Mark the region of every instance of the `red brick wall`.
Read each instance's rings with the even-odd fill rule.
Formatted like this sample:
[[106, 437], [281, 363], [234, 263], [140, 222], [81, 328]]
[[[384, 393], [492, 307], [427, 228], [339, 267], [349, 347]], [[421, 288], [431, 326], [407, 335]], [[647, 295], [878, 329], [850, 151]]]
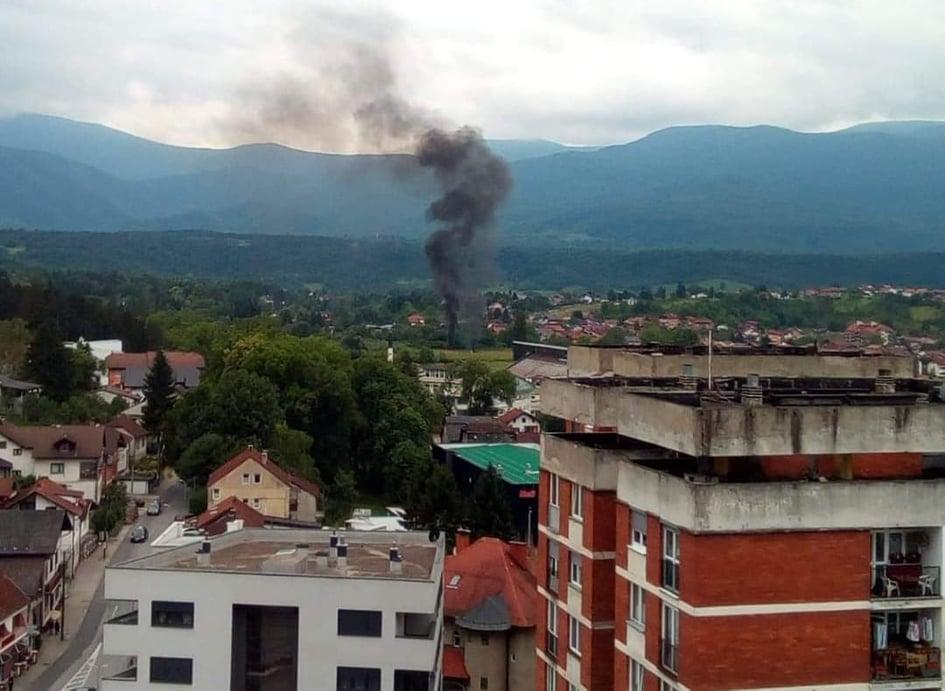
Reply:
[[618, 650], [614, 650], [614, 656], [613, 689], [628, 690], [630, 685], [629, 670], [630, 665], [628, 657]]
[[584, 490], [584, 515], [583, 538], [584, 546], [592, 551], [598, 552], [605, 551], [609, 552], [615, 549], [616, 530], [615, 517], [617, 501], [615, 492], [595, 492]]
[[571, 504], [571, 499], [572, 483], [560, 477], [559, 484], [559, 520], [558, 533], [566, 538], [569, 533], [569, 523]]
[[763, 457], [760, 461], [765, 476], [771, 479], [802, 479], [807, 477], [812, 465], [817, 475], [833, 479], [854, 478], [881, 479], [888, 479], [918, 477], [922, 474], [923, 459], [921, 454], [913, 453], [862, 453], [864, 454], [804, 455], [787, 455]]
[[582, 614], [593, 622], [612, 621], [614, 617], [615, 597], [615, 568], [613, 559], [602, 559], [592, 560], [585, 557], [582, 561]]
[[616, 502], [614, 514], [615, 532], [615, 541], [616, 563], [625, 568], [628, 564], [628, 559], [627, 550], [630, 540], [630, 510], [628, 506], [620, 502]]
[[591, 691], [612, 691], [614, 687], [614, 658], [613, 631], [609, 629], [600, 629], [592, 630], [582, 625], [581, 636], [581, 683]]
[[866, 531], [848, 531], [695, 535], [680, 531], [680, 573], [681, 599], [694, 606], [771, 603], [868, 600], [870, 588], [870, 534]]
[[[535, 691], [544, 691], [546, 688], [546, 677], [549, 672], [547, 664], [540, 658], [536, 656], [536, 684]], [[536, 640], [536, 645], [539, 643]]]
[[615, 623], [615, 636], [621, 642], [626, 643], [626, 627], [625, 623], [629, 618], [629, 594], [630, 586], [629, 582], [620, 576], [615, 576], [614, 583], [614, 600], [613, 619]]
[[835, 612], [700, 618], [681, 615], [680, 638], [679, 681], [690, 688], [702, 691], [731, 688], [774, 687], [802, 685], [869, 682], [870, 676], [870, 615], [868, 611]]
[[539, 479], [538, 521], [542, 525], [548, 526], [548, 508], [550, 496], [550, 481], [549, 472], [541, 469]]
[[645, 598], [645, 615], [646, 619], [645, 636], [645, 655], [646, 659], [654, 664], [659, 664], [660, 660], [661, 620], [661, 599], [651, 594], [647, 594]]
[[658, 518], [652, 515], [648, 515], [647, 520], [647, 540], [646, 573], [647, 581], [657, 585], [661, 584], [662, 527]]

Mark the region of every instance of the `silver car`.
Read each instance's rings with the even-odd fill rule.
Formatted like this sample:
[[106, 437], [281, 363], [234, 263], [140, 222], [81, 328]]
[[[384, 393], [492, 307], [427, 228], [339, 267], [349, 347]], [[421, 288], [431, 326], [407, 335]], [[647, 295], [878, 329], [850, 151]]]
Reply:
[[161, 514], [162, 508], [160, 500], [153, 500], [148, 504], [147, 511], [147, 515], [151, 516], [155, 516]]

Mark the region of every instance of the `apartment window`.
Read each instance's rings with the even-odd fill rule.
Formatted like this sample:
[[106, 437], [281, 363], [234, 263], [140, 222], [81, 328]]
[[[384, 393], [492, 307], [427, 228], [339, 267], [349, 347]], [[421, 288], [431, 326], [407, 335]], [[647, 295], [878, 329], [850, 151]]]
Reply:
[[669, 526], [663, 526], [662, 575], [662, 583], [665, 588], [674, 592], [678, 592], [680, 575], [679, 570], [680, 565], [679, 538], [679, 534], [677, 529]]
[[380, 691], [380, 669], [355, 667], [337, 667], [337, 691]]
[[250, 483], [250, 474], [248, 473], [243, 473], [242, 476], [241, 480], [241, 484], [245, 485], [249, 485]]
[[194, 603], [183, 602], [153, 601], [151, 607], [151, 625], [155, 627], [184, 628], [194, 628]]
[[571, 551], [570, 556], [570, 569], [569, 580], [572, 585], [579, 589], [581, 588], [582, 582], [582, 559], [581, 555]]
[[50, 475], [64, 474], [64, 470], [65, 466], [64, 463], [50, 463]]
[[630, 691], [644, 691], [645, 675], [645, 669], [642, 664], [634, 660], [631, 663], [631, 676]]
[[8, 448], [7, 447], [7, 441], [5, 440], [0, 440], [0, 450]]
[[220, 490], [221, 489], [216, 487], [212, 489], [212, 496], [214, 500], [219, 500], [221, 492]]
[[556, 606], [553, 601], [549, 600], [547, 603], [547, 628], [550, 634], [557, 634], [557, 615]]
[[676, 608], [664, 603], [662, 609], [662, 632], [661, 659], [663, 667], [669, 671], [673, 672], [677, 672], [677, 664], [679, 637], [679, 612]]
[[479, 687], [481, 691], [487, 691], [489, 687], [488, 681], [488, 677], [480, 677], [480, 680]]
[[558, 475], [554, 474], [550, 474], [550, 504], [557, 507], [559, 504], [559, 500], [560, 480]]
[[134, 600], [106, 600], [106, 624], [123, 625], [138, 625], [138, 602]]
[[228, 687], [221, 678], [212, 687], [262, 691], [298, 691], [298, 649], [299, 609], [292, 607], [278, 607], [234, 604], [232, 608], [230, 671], [230, 682]]
[[193, 683], [193, 660], [188, 658], [154, 657], [150, 657], [150, 683], [161, 683], [189, 685]]
[[261, 505], [261, 501], [260, 498], [253, 498], [252, 500], [252, 504], [253, 508], [258, 509], [259, 509]]
[[253, 484], [261, 484], [261, 474], [257, 474], [259, 473], [253, 475]]
[[338, 609], [338, 635], [345, 636], [380, 637], [382, 633], [382, 613], [378, 611]]
[[569, 639], [568, 643], [570, 651], [576, 655], [580, 656], [580, 622], [576, 617], [569, 616]]
[[21, 456], [22, 454], [22, 449], [17, 447], [14, 447], [12, 451], [12, 455], [15, 456]]
[[545, 691], [556, 691], [556, 674], [555, 667], [550, 664], [546, 664], [546, 676]]
[[558, 589], [559, 561], [559, 546], [557, 542], [549, 539], [548, 544], [548, 589], [552, 592], [556, 593]]
[[575, 484], [572, 486], [571, 503], [571, 515], [576, 518], [583, 518], [583, 488], [579, 485]]
[[457, 648], [461, 647], [462, 643], [461, 636], [458, 631], [454, 630], [452, 637], [452, 645]]
[[402, 670], [394, 670], [394, 691], [427, 691], [431, 688], [430, 683], [430, 673], [426, 671]]
[[481, 645], [485, 647], [489, 646], [489, 634], [487, 633], [482, 633], [480, 636], [480, 641]]
[[631, 582], [630, 589], [630, 623], [642, 631], [645, 626], [645, 590], [639, 585]]
[[642, 553], [646, 553], [647, 535], [647, 519], [646, 514], [638, 511], [631, 511], [631, 547]]

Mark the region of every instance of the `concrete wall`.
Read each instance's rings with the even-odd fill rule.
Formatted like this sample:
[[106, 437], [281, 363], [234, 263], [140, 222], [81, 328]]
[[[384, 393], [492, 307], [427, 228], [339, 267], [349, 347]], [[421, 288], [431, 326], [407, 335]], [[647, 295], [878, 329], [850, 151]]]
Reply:
[[514, 691], [535, 689], [535, 675], [537, 658], [535, 649], [536, 643], [536, 628], [514, 628], [509, 635], [509, 690]]
[[573, 345], [568, 348], [567, 360], [569, 376], [574, 377], [588, 376], [604, 372], [613, 371], [616, 356], [621, 352], [619, 348], [596, 347]]
[[621, 388], [617, 387], [587, 385], [565, 380], [544, 379], [541, 386], [542, 408], [544, 414], [579, 423], [599, 427], [616, 427]]
[[885, 453], [898, 452], [945, 453], [945, 405], [935, 404], [864, 406], [750, 406], [738, 404], [700, 407], [689, 406], [639, 394], [625, 393], [621, 397], [617, 427], [620, 434], [693, 456], [740, 456], [804, 454]]
[[[910, 378], [916, 375], [916, 361], [913, 357], [873, 356], [848, 357], [831, 355], [785, 355], [712, 354], [712, 376], [744, 377], [751, 373], [773, 377], [833, 378], [844, 379], [876, 378], [880, 369], [889, 369], [895, 378]], [[612, 354], [612, 370], [615, 374], [629, 377], [660, 378], [681, 376], [684, 364], [692, 364], [694, 376], [706, 377], [708, 373], [708, 355], [674, 354], [651, 354], [619, 351]]]
[[[432, 579], [426, 582], [418, 581], [220, 573], [204, 573], [194, 570], [166, 570], [111, 567], [106, 570], [105, 598], [137, 601], [139, 609], [138, 625], [105, 624], [103, 653], [110, 656], [137, 656], [138, 681], [103, 681], [102, 689], [151, 689], [180, 687], [148, 684], [149, 656], [193, 658], [193, 689], [228, 689], [230, 680], [232, 609], [234, 604], [299, 607], [298, 689], [308, 691], [335, 691], [337, 666], [381, 668], [381, 690], [393, 690], [394, 669], [434, 671], [439, 669], [439, 626], [432, 640], [395, 638], [396, 612], [435, 612], [441, 582], [441, 559]], [[337, 610], [341, 608], [381, 610], [383, 614], [382, 638], [337, 636]], [[194, 602], [194, 629], [159, 628], [150, 626], [151, 600]]]
[[578, 484], [592, 491], [614, 491], [617, 487], [617, 471], [622, 456], [618, 453], [603, 449], [595, 449], [579, 442], [551, 435], [546, 434], [542, 436], [541, 469], [554, 473], [567, 480]]
[[746, 531], [867, 529], [893, 527], [924, 527], [945, 525], [945, 480], [794, 482], [699, 484], [632, 463], [622, 463], [619, 469], [617, 494], [620, 501], [692, 532], [739, 532]]

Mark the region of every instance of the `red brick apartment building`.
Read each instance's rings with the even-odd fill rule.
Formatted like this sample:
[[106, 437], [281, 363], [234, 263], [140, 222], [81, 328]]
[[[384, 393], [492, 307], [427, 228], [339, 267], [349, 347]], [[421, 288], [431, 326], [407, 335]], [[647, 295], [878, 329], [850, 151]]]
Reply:
[[643, 348], [571, 347], [568, 378], [543, 381], [542, 402], [546, 413], [566, 420], [567, 433], [543, 436], [539, 504], [539, 607], [536, 639], [538, 691], [640, 691], [744, 689], [941, 689], [943, 527], [945, 514], [945, 404], [938, 386], [915, 376], [912, 358], [823, 355], [801, 349], [713, 354], [711, 369], [704, 349], [655, 352]]

